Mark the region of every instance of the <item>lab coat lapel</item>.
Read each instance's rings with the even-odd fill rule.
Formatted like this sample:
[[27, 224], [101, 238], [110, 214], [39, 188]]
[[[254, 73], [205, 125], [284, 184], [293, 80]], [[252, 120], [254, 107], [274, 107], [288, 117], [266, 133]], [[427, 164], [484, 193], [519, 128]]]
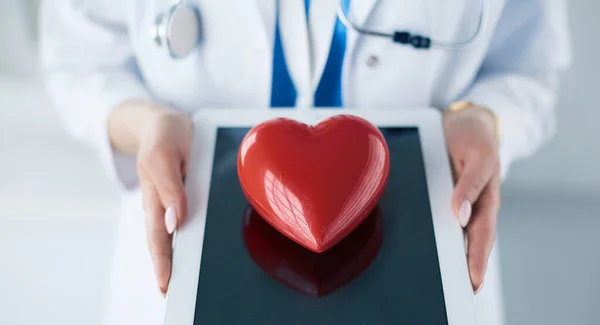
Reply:
[[[269, 40], [268, 44], [273, 44], [273, 33], [277, 15], [279, 15], [280, 31], [288, 69], [297, 91], [298, 97], [296, 105], [302, 107], [313, 106], [314, 93], [324, 70], [327, 60], [332, 37], [335, 26], [336, 17], [330, 14], [332, 7], [337, 8], [340, 4], [340, 0], [323, 0], [313, 1], [314, 8], [311, 12], [310, 23], [315, 25], [314, 30], [324, 31], [312, 36], [315, 56], [311, 55], [308, 30], [304, 13], [304, 0], [254, 0], [264, 26], [265, 35]], [[348, 15], [353, 22], [360, 26], [365, 24], [379, 0], [351, 0]], [[356, 31], [348, 30], [347, 37], [346, 57], [349, 58], [355, 51], [355, 47], [360, 36]], [[349, 60], [345, 60], [344, 75], [347, 75], [348, 64]]]
[[350, 0], [350, 8], [351, 6], [350, 12], [347, 12], [349, 17], [355, 22], [359, 25], [363, 25], [366, 22], [379, 0]]
[[[376, 6], [379, 0], [350, 0], [350, 10], [346, 11], [347, 17], [358, 26], [364, 26], [369, 18], [373, 10]], [[348, 30], [347, 35], [347, 53], [352, 53], [360, 36], [360, 34], [353, 30]]]
[[[356, 105], [354, 99], [355, 95], [351, 89], [349, 80], [351, 64], [358, 48], [358, 43], [361, 37], [365, 37], [356, 31], [348, 28], [346, 33], [347, 37], [345, 58], [342, 71], [342, 82], [343, 104], [347, 108]], [[346, 11], [347, 16], [352, 22], [358, 26], [364, 26], [366, 23], [379, 0], [350, 0], [350, 10]]]
[[[320, 0], [311, 2], [309, 21], [312, 31], [316, 31], [316, 33], [311, 33], [309, 38], [311, 42], [312, 51], [311, 56], [311, 93], [314, 94], [324, 71], [328, 58], [337, 18], [336, 14], [341, 4], [341, 0]], [[379, 0], [350, 0], [350, 10], [347, 12], [352, 21], [360, 26], [366, 22], [375, 6]], [[359, 35], [351, 30], [347, 32], [347, 58], [352, 53], [354, 46]]]
[[304, 13], [305, 9], [304, 0], [278, 0], [279, 16], [279, 28], [287, 66], [290, 75], [296, 88], [297, 94], [296, 107], [309, 107], [313, 106], [313, 93], [311, 90], [311, 66], [307, 20]]
[[312, 50], [311, 91], [315, 93], [324, 70], [328, 58], [337, 18], [336, 11], [340, 0], [312, 0], [309, 18], [311, 29], [310, 37]]
[[264, 34], [268, 40], [268, 44], [273, 44], [273, 36], [272, 32], [275, 30], [274, 25], [276, 16], [277, 4], [276, 5], [277, 0], [254, 0], [260, 17], [263, 23], [263, 27]]

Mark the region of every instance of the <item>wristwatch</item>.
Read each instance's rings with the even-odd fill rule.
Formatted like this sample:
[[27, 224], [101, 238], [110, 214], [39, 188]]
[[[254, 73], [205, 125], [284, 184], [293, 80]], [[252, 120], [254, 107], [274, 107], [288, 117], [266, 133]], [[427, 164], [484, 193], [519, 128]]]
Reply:
[[495, 142], [499, 145], [500, 137], [500, 122], [497, 116], [493, 111], [486, 107], [478, 105], [468, 101], [460, 101], [450, 104], [446, 109], [442, 111], [443, 116], [444, 116], [471, 108], [481, 110], [491, 115], [494, 121], [495, 128], [494, 133]]

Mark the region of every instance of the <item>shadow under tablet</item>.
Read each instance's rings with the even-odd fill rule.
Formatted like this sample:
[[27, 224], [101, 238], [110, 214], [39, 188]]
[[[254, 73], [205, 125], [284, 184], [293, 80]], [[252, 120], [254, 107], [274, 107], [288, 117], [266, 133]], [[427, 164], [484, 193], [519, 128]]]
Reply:
[[[390, 173], [386, 188], [378, 203], [381, 213], [382, 240], [375, 258], [353, 281], [335, 279], [322, 270], [331, 267], [333, 274], [349, 270], [315, 264], [310, 258], [306, 262], [298, 263], [304, 258], [300, 253], [295, 260], [287, 260], [280, 255], [278, 268], [269, 263], [267, 270], [283, 271], [284, 277], [289, 276], [292, 282], [306, 284], [307, 292], [312, 291], [312, 296], [289, 288], [276, 281], [256, 263], [246, 247], [241, 227], [243, 215], [249, 204], [240, 186], [236, 167], [237, 149], [248, 128], [220, 128], [217, 133], [198, 283], [194, 325], [246, 324], [267, 325], [351, 325], [424, 324], [447, 325], [447, 319], [443, 292], [419, 133], [418, 128], [396, 128], [382, 129], [390, 151]], [[342, 283], [341, 287], [334, 283]]]
[[320, 254], [315, 253], [297, 244], [278, 231], [265, 221], [253, 208], [249, 207], [246, 211], [243, 221], [243, 236], [245, 245], [251, 258], [267, 275], [286, 286], [313, 297], [319, 298], [327, 295], [349, 283], [365, 271], [376, 257], [382, 243], [383, 236], [381, 211], [377, 206], [364, 221], [344, 239], [328, 250]]

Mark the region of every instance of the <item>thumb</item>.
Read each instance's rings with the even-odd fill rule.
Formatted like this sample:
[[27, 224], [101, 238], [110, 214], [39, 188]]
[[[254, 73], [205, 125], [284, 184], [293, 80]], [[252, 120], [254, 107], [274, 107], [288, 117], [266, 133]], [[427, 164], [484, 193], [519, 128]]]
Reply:
[[187, 215], [187, 201], [184, 188], [183, 175], [181, 164], [173, 160], [165, 161], [162, 167], [155, 174], [154, 181], [161, 202], [165, 210], [165, 225], [168, 233], [172, 234], [179, 225], [181, 225]]
[[452, 199], [452, 208], [454, 213], [458, 218], [463, 228], [467, 225], [470, 219], [472, 210], [472, 206], [477, 200], [485, 187], [493, 175], [494, 169], [494, 164], [493, 159], [486, 158], [485, 155], [475, 155], [466, 160], [464, 167], [458, 177], [458, 181], [455, 188]]

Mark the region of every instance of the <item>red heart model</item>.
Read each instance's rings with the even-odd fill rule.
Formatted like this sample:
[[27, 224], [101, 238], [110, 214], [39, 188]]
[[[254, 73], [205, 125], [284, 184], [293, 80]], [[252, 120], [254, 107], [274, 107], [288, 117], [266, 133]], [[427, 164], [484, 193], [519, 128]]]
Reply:
[[364, 119], [349, 115], [337, 115], [313, 127], [290, 119], [280, 118], [261, 123], [250, 130], [241, 143], [238, 154], [238, 174], [242, 189], [250, 203], [266, 221], [283, 234], [311, 251], [322, 253], [336, 244], [345, 237], [363, 221], [375, 206], [386, 185], [389, 171], [389, 151], [385, 140], [379, 129]]
[[251, 208], [247, 210], [243, 220], [243, 237], [246, 248], [251, 258], [267, 275], [288, 287], [313, 297], [318, 298], [328, 295], [350, 283], [368, 269], [377, 256], [383, 241], [382, 218], [380, 209], [376, 207], [360, 225], [338, 244], [322, 254], [317, 254], [308, 250], [292, 241], [272, 227]]

